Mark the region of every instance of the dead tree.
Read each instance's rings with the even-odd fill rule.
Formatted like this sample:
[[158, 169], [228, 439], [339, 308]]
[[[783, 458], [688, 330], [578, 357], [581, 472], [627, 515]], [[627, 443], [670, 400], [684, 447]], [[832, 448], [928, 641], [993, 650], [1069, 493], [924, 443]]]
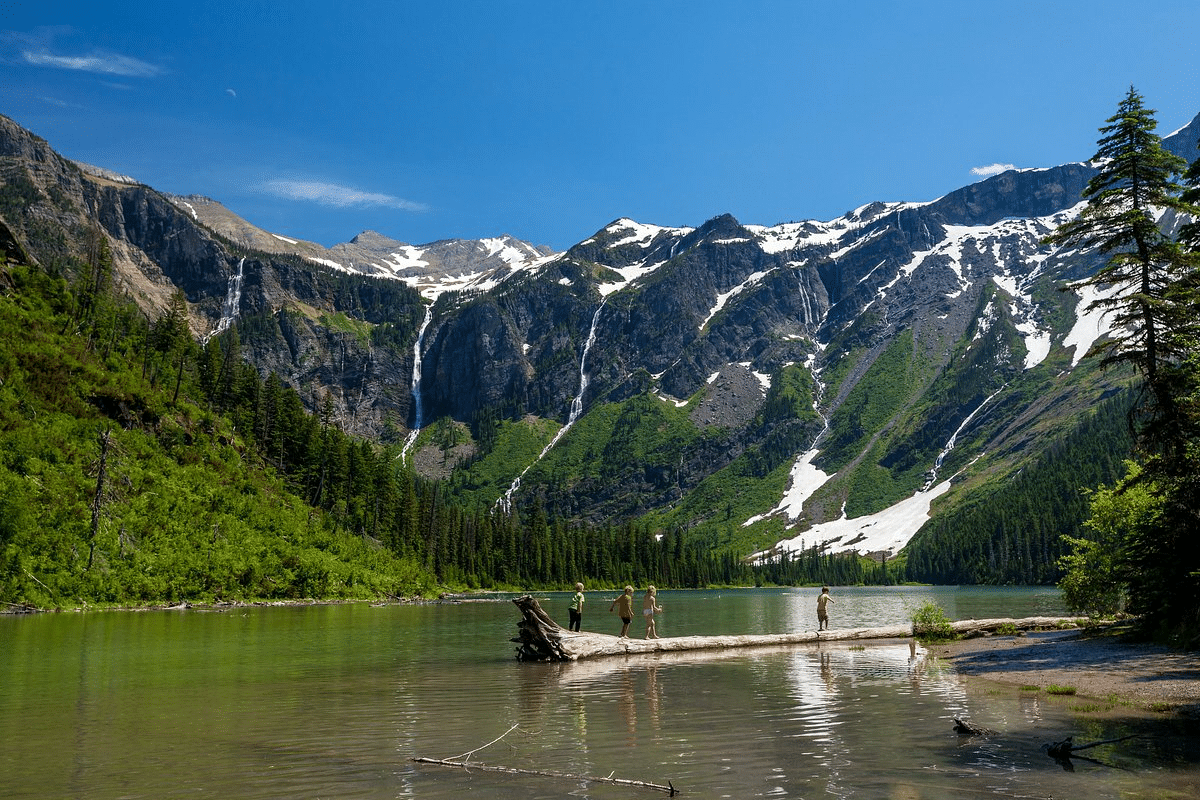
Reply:
[[87, 570], [92, 568], [99, 535], [100, 521], [104, 506], [106, 496], [107, 462], [111, 439], [111, 429], [104, 429], [99, 436], [100, 452], [97, 473], [98, 471], [95, 493], [91, 507], [91, 525], [89, 541], [89, 552]]

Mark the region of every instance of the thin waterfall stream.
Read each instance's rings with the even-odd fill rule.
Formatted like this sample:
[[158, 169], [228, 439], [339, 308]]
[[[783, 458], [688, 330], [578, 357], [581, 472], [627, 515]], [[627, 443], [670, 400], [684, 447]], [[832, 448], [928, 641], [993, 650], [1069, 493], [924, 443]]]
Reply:
[[547, 454], [574, 424], [583, 412], [583, 398], [590, 382], [590, 377], [587, 371], [587, 359], [590, 351], [596, 340], [596, 332], [601, 313], [607, 300], [606, 296], [593, 314], [589, 331], [581, 355], [579, 388], [571, 404], [566, 424], [556, 432], [552, 439], [543, 449], [533, 463], [526, 466], [514, 480], [502, 498], [498, 501], [498, 505], [506, 511], [510, 509], [512, 498], [520, 486], [521, 479], [531, 467], [547, 455]]
[[926, 474], [922, 491], [927, 490], [935, 484], [939, 472], [946, 456], [954, 449], [958, 437], [991, 400], [1006, 388], [1007, 384], [982, 401], [962, 422], [951, 436], [942, 450], [936, 458], [933, 466]]
[[408, 452], [414, 444], [423, 426], [423, 406], [421, 394], [422, 360], [423, 341], [427, 330], [432, 318], [432, 304], [425, 306], [424, 319], [419, 329], [413, 350], [413, 365], [411, 391], [414, 407], [414, 421], [412, 429], [407, 436], [399, 457], [405, 460]]

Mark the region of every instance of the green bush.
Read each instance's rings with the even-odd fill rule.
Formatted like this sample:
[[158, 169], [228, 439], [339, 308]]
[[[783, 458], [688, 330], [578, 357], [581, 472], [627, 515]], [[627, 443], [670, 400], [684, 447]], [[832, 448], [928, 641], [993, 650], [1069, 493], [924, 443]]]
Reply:
[[918, 608], [913, 617], [913, 636], [925, 641], [947, 641], [957, 638], [950, 621], [941, 606], [930, 601]]

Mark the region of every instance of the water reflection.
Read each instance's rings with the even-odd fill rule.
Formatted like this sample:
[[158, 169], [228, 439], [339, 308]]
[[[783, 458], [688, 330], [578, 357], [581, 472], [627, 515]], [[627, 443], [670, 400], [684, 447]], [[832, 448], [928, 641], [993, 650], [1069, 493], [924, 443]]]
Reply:
[[[519, 616], [508, 602], [459, 605], [240, 609], [222, 614], [97, 614], [0, 621], [0, 797], [180, 797], [209, 798], [354, 797], [625, 798], [630, 790], [572, 778], [545, 779], [414, 764], [411, 757], [452, 758], [466, 754], [476, 763], [673, 783], [692, 797], [958, 797], [966, 795], [1109, 798], [1195, 789], [1197, 756], [1158, 728], [1135, 749], [1097, 748], [1067, 773], [1040, 748], [1073, 733], [1081, 741], [1150, 731], [1124, 719], [1076, 713], [1062, 700], [967, 682], [910, 640], [617, 657], [570, 664], [519, 664], [508, 644]], [[813, 630], [817, 589], [660, 593], [665, 635]], [[833, 628], [897, 624], [910, 606], [937, 590], [835, 590]], [[1029, 616], [1045, 599], [1041, 591], [971, 592], [953, 601], [984, 616]], [[998, 731], [997, 737], [963, 737], [952, 730], [955, 717]], [[584, 628], [608, 630], [609, 615], [590, 614]]]

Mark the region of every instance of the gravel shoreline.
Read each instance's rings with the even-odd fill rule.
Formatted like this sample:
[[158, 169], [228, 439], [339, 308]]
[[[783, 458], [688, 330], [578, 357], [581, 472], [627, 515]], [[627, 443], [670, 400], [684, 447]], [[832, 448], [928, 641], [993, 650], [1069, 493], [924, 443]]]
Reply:
[[1113, 635], [1097, 635], [1077, 630], [1031, 631], [1023, 635], [992, 635], [926, 646], [931, 656], [948, 659], [959, 673], [1018, 687], [1073, 687], [1078, 696], [1110, 700], [1142, 709], [1200, 718], [1200, 652], [1174, 650], [1164, 646], [1127, 640]]

